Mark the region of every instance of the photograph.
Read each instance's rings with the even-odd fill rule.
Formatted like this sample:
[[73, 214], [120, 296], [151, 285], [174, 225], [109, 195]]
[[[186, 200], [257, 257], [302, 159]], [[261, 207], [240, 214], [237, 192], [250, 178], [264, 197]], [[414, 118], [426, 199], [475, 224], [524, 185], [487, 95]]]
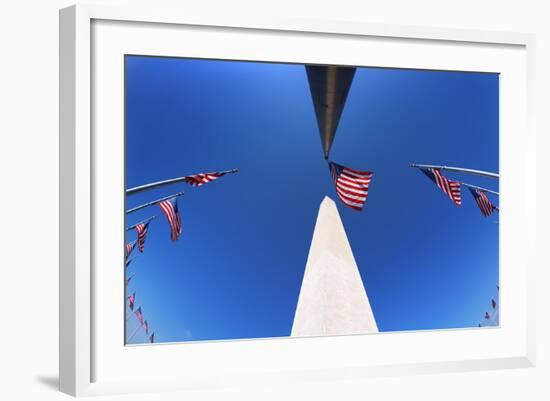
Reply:
[[119, 267], [124, 270], [125, 346], [165, 343], [378, 334], [407, 331], [499, 329], [499, 73], [411, 69], [364, 66], [207, 59], [125, 54], [124, 59], [124, 93], [125, 181], [120, 189], [125, 192], [124, 259]]
[[[547, 248], [550, 241], [549, 175], [550, 167], [550, 25], [544, 2], [465, 1], [453, 5], [436, 0], [375, 2], [267, 1], [32, 0], [3, 2], [2, 118], [2, 284], [1, 399], [8, 401], [67, 401], [69, 397], [103, 401], [361, 401], [367, 399], [441, 401], [484, 400], [550, 400], [550, 298]], [[46, 229], [46, 235], [29, 235], [36, 225]]]

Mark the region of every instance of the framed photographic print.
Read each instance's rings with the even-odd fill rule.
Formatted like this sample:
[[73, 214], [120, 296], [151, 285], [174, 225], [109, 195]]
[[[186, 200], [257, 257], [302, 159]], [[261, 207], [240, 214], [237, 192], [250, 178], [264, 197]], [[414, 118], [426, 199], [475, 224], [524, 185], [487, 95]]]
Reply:
[[[533, 272], [536, 261], [530, 249], [534, 235], [534, 135], [530, 127], [534, 39], [531, 35], [318, 21], [260, 19], [240, 21], [139, 9], [116, 9], [100, 6], [75, 6], [61, 11], [60, 18], [60, 211], [60, 390], [75, 395], [215, 387], [249, 383], [529, 366], [534, 364]], [[141, 369], [144, 364], [159, 367], [153, 372]]]

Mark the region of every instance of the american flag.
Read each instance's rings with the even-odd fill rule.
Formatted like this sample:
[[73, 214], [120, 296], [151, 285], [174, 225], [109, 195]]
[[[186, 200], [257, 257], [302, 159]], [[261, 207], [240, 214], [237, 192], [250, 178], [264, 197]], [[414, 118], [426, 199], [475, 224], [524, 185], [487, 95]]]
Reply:
[[452, 181], [443, 176], [440, 169], [434, 168], [420, 168], [421, 171], [427, 176], [457, 205], [461, 206], [461, 183], [457, 181]]
[[145, 320], [142, 325], [143, 328], [147, 336], [148, 332], [148, 322]]
[[364, 172], [351, 169], [333, 162], [329, 161], [329, 167], [335, 187], [337, 195], [345, 205], [357, 211], [361, 211], [365, 203], [368, 196], [368, 190], [373, 174], [372, 172]]
[[494, 309], [496, 309], [496, 302], [493, 298], [491, 301], [492, 307]]
[[486, 217], [490, 216], [495, 209], [495, 206], [491, 202], [484, 191], [479, 190], [474, 188], [469, 188], [469, 189], [473, 196], [482, 214]]
[[198, 187], [215, 180], [228, 173], [226, 172], [214, 172], [212, 173], [204, 173], [196, 174], [185, 177], [184, 181], [193, 186]]
[[141, 307], [140, 307], [134, 312], [135, 314], [137, 319], [141, 326], [144, 322], [143, 319], [143, 315], [141, 309]]
[[125, 249], [125, 258], [127, 259], [130, 255], [134, 249], [136, 242], [135, 240], [134, 242], [133, 242], [126, 244]]
[[177, 199], [178, 198], [174, 197], [159, 203], [160, 208], [167, 218], [170, 226], [170, 235], [172, 241], [176, 241], [182, 231], [182, 226], [177, 203]]
[[136, 229], [138, 238], [137, 239], [138, 248], [139, 252], [143, 252], [144, 246], [144, 244], [148, 230], [149, 222], [145, 223], [146, 224], [141, 223], [136, 225], [135, 228]]
[[484, 318], [488, 320], [491, 318], [491, 317], [488, 312], [485, 312]]
[[149, 338], [149, 342], [152, 343], [154, 343], [154, 337], [155, 333], [153, 332]]
[[131, 263], [135, 258], [131, 258], [133, 259], [126, 260], [125, 264], [125, 268], [127, 269]]
[[128, 296], [129, 306], [130, 310], [132, 310], [133, 312], [135, 301], [135, 291], [134, 293]]

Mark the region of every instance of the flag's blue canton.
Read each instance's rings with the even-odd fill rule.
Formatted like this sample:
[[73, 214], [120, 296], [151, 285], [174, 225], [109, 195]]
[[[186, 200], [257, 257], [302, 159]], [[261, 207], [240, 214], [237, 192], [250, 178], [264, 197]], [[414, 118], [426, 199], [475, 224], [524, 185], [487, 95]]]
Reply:
[[434, 168], [420, 168], [421, 171], [429, 178], [457, 205], [461, 206], [461, 183], [457, 181], [452, 181], [443, 176], [440, 169]]
[[490, 216], [496, 208], [495, 207], [484, 192], [480, 190], [472, 188], [469, 189], [475, 200], [482, 214], [486, 217]]

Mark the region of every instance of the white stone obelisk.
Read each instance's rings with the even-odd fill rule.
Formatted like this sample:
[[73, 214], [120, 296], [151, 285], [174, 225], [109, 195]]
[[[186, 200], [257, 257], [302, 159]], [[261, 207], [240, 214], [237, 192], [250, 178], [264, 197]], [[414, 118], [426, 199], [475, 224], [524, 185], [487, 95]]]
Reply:
[[379, 331], [356, 263], [335, 203], [331, 198], [325, 197], [320, 206], [297, 305], [291, 335], [294, 337], [374, 333]]

